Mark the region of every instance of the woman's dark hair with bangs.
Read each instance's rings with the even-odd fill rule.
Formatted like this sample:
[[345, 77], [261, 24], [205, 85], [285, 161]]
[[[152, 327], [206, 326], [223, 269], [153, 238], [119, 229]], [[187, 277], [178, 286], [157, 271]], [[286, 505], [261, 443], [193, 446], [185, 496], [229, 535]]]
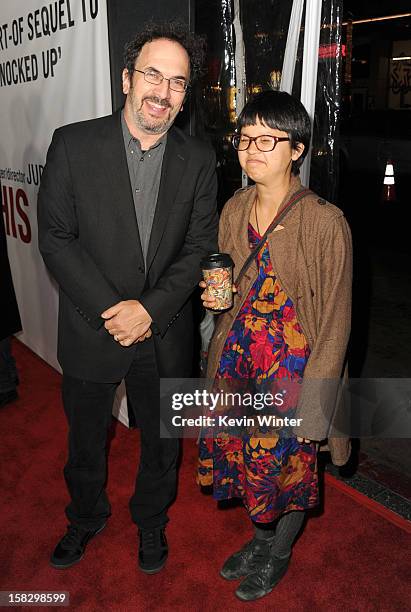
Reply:
[[280, 91], [268, 90], [257, 94], [247, 102], [238, 118], [237, 125], [238, 131], [247, 126], [255, 125], [258, 121], [265, 124], [272, 129], [284, 131], [289, 135], [292, 148], [296, 150], [298, 142], [304, 144], [304, 151], [298, 160], [292, 162], [291, 171], [293, 175], [298, 175], [300, 166], [308, 152], [311, 138], [311, 124], [309, 116], [303, 104], [296, 98], [286, 92]]
[[125, 45], [124, 54], [124, 64], [131, 78], [134, 73], [135, 62], [145, 44], [151, 42], [161, 39], [165, 39], [179, 43], [186, 51], [189, 57], [190, 63], [190, 81], [193, 82], [201, 76], [205, 57], [205, 39], [198, 35], [191, 33], [188, 28], [183, 22], [177, 20], [173, 20], [168, 22], [156, 23], [150, 21], [145, 26], [130, 42]]

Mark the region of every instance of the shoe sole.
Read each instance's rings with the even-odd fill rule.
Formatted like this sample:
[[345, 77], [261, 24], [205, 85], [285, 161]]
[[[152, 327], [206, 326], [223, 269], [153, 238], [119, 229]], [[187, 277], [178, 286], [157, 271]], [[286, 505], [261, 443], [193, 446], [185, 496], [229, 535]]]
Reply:
[[[50, 560], [49, 564], [55, 569], [65, 569], [69, 568], [78, 563], [83, 559], [85, 552], [85, 550], [81, 556], [81, 557], [70, 563], [62, 565], [63, 564], [56, 564], [54, 563]], [[86, 547], [90, 541], [96, 536], [106, 527], [106, 522], [90, 539], [87, 543]]]
[[236, 591], [235, 590], [235, 594], [239, 600], [246, 602], [251, 601], [255, 601], [264, 597], [273, 591], [275, 587], [279, 584], [282, 579], [286, 574], [288, 570], [288, 564], [281, 573], [276, 579], [272, 586], [262, 594], [257, 596], [258, 597], [250, 598], [244, 598], [241, 594]]
[[138, 565], [139, 568], [143, 573], [151, 575], [159, 572], [163, 569], [166, 564], [167, 558], [166, 558], [163, 563], [159, 566], [155, 568], [151, 569], [146, 569], [141, 566], [142, 565]]
[[50, 565], [55, 569], [65, 569], [69, 568], [78, 563], [83, 559], [84, 555], [84, 552], [83, 555], [78, 559], [70, 563], [64, 565], [60, 564], [57, 564], [53, 563], [50, 559]]
[[273, 587], [266, 591], [262, 594], [257, 597], [251, 598], [252, 599], [242, 597], [241, 595], [237, 593], [237, 590], [235, 593], [236, 597], [242, 601], [247, 602], [252, 602], [262, 598], [269, 594], [273, 591], [274, 587]]
[[224, 574], [223, 570], [220, 570], [220, 576], [226, 580], [229, 581], [233, 581], [238, 580], [242, 578], [245, 578], [247, 574], [245, 573], [239, 575], [233, 576], [228, 576]]

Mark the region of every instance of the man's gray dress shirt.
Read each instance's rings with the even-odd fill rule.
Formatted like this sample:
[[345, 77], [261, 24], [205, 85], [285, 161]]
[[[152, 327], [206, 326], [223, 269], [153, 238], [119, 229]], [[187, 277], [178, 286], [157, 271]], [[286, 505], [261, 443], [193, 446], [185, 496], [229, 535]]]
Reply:
[[124, 141], [136, 215], [143, 254], [146, 263], [148, 248], [157, 201], [160, 183], [162, 163], [167, 139], [167, 134], [163, 135], [153, 146], [146, 151], [142, 151], [140, 141], [132, 136], [129, 130], [124, 117], [124, 111], [122, 111], [121, 118]]

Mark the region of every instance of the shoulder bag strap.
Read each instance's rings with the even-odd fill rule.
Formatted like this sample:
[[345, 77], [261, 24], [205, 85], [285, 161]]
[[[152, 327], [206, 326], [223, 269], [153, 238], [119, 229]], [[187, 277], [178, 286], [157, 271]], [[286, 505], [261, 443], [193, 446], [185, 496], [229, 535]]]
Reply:
[[269, 226], [261, 239], [251, 252], [247, 258], [235, 280], [234, 283], [237, 287], [254, 258], [255, 258], [266, 240], [268, 235], [279, 225], [296, 203], [310, 193], [309, 188], [303, 188], [293, 194], [289, 200], [278, 213]]

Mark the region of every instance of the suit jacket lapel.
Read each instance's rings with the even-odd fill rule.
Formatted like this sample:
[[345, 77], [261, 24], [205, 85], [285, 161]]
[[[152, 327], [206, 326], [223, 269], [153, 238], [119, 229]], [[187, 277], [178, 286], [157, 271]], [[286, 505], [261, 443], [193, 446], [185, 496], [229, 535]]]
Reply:
[[137, 255], [140, 264], [144, 261], [136, 217], [125, 148], [121, 124], [121, 111], [117, 111], [112, 116], [112, 120], [108, 125], [105, 133], [102, 133], [102, 140], [101, 155], [106, 177], [110, 186], [110, 191], [113, 195], [112, 197], [113, 203], [122, 219], [122, 240], [126, 244], [134, 244], [136, 248], [135, 252]]
[[163, 159], [159, 191], [148, 250], [146, 267], [148, 272], [159, 247], [166, 225], [170, 210], [175, 199], [187, 161], [187, 152], [184, 145], [185, 143], [184, 137], [172, 128], [168, 134], [166, 148]]

